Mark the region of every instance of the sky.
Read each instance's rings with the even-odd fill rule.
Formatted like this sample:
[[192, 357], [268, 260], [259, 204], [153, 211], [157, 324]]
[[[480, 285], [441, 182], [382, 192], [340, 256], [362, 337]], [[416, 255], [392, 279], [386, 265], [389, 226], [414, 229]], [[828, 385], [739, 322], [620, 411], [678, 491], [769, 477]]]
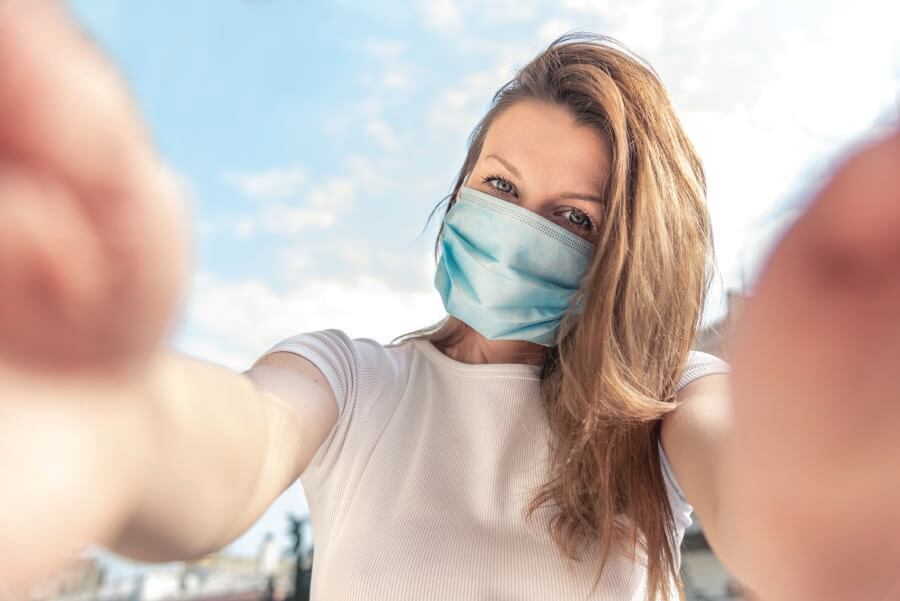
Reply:
[[[383, 342], [439, 320], [444, 314], [433, 284], [433, 245], [438, 223], [427, 221], [432, 210], [449, 192], [466, 150], [467, 138], [499, 86], [557, 36], [575, 29], [611, 35], [650, 63], [661, 77], [706, 169], [718, 269], [705, 319], [711, 322], [724, 312], [724, 289], [749, 287], [772, 245], [798, 215], [837, 160], [896, 117], [900, 106], [900, 3], [883, 0], [530, 0], [426, 0], [396, 1], [208, 0], [141, 2], [122, 0], [69, 0], [74, 15], [120, 68], [155, 138], [161, 156], [182, 180], [193, 234], [192, 277], [170, 343], [179, 350], [242, 372], [275, 343], [298, 333], [330, 327]], [[302, 488], [295, 482], [245, 535], [227, 547], [230, 552], [254, 555], [268, 530], [287, 547], [287, 513], [307, 514]], [[97, 551], [119, 574], [142, 568]]]

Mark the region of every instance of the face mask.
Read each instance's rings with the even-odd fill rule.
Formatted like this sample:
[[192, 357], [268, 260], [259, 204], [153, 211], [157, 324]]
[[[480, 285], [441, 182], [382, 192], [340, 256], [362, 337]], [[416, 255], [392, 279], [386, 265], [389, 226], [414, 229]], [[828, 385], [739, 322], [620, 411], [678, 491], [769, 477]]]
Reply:
[[529, 341], [546, 346], [554, 346], [562, 318], [587, 269], [594, 250], [594, 246], [563, 227], [519, 206], [471, 188], [461, 187], [457, 201], [445, 217], [441, 243], [442, 252], [434, 281], [448, 313], [464, 322], [487, 338]]

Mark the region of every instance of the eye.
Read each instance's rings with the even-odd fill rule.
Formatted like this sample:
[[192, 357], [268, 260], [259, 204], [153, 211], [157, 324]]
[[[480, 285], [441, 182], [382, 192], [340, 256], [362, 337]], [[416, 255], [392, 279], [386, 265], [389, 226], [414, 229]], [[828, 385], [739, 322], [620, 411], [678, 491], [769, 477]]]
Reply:
[[[571, 207], [561, 210], [555, 214], [561, 218], [562, 225], [573, 230], [580, 235], [589, 234], [594, 232], [596, 228], [593, 220], [588, 213], [578, 208]], [[518, 195], [515, 185], [508, 180], [499, 175], [489, 175], [482, 178], [482, 182], [486, 184], [492, 189], [502, 195], [506, 195], [517, 197]]]
[[482, 181], [501, 193], [516, 196], [516, 191], [515, 186], [507, 180], [497, 175], [492, 175], [482, 178]]
[[584, 231], [593, 231], [594, 227], [593, 221], [587, 213], [577, 208], [563, 210], [557, 214], [561, 215], [568, 225]]

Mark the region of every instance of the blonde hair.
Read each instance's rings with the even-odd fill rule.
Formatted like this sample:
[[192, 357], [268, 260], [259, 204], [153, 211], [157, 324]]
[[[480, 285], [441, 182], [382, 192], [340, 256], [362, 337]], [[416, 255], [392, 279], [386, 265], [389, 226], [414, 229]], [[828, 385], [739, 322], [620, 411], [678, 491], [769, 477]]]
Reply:
[[[600, 541], [596, 587], [613, 550], [646, 553], [648, 576], [647, 601], [671, 597], [670, 576], [681, 600], [685, 595], [675, 562], [675, 524], [667, 496], [657, 444], [661, 419], [676, 408], [674, 392], [700, 321], [712, 271], [712, 235], [705, 200], [705, 180], [700, 160], [683, 130], [663, 86], [653, 69], [609, 37], [577, 33], [560, 37], [523, 68], [495, 94], [491, 107], [470, 136], [468, 153], [454, 185], [447, 210], [479, 158], [487, 130], [497, 117], [512, 105], [528, 98], [567, 107], [579, 122], [602, 131], [612, 153], [605, 208], [595, 255], [574, 301], [583, 305], [581, 314], [568, 313], [563, 320], [558, 345], [549, 349], [542, 373], [543, 402], [553, 436], [551, 476], [527, 507], [526, 518], [547, 502], [558, 510], [550, 521], [550, 533], [565, 558], [575, 561], [583, 544]], [[433, 328], [411, 334], [443, 347], [453, 343], [468, 327], [452, 316]]]

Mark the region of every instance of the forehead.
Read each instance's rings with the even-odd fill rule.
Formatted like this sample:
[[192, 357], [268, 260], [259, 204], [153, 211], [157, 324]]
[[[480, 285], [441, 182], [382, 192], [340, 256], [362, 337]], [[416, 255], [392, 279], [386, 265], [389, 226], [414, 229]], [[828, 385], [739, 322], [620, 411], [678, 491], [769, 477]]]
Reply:
[[564, 106], [531, 100], [524, 100], [512, 105], [496, 118], [487, 131], [481, 154], [481, 160], [492, 154], [499, 155], [517, 168], [528, 183], [543, 183], [550, 187], [576, 187], [582, 192], [601, 189], [609, 169], [610, 160], [607, 142], [603, 134], [595, 128], [577, 122], [569, 109]]

